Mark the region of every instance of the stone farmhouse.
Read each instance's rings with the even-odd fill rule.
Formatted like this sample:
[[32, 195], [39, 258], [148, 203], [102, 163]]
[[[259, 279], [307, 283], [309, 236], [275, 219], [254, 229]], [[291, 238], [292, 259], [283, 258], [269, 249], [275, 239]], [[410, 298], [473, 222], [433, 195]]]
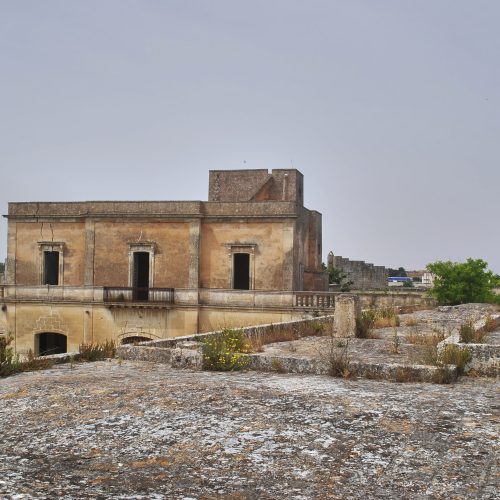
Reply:
[[111, 339], [119, 343], [179, 336], [221, 328], [284, 321], [302, 317], [306, 309], [333, 307], [333, 297], [323, 291], [327, 290], [327, 275], [322, 271], [321, 260], [322, 222], [320, 213], [303, 207], [303, 175], [295, 169], [264, 170], [209, 171], [209, 201], [81, 202], [35, 202], [9, 203], [8, 212], [8, 252], [4, 285], [0, 286], [0, 333], [12, 333], [17, 352], [24, 353], [30, 349], [38, 355], [76, 351], [81, 343], [97, 342]]

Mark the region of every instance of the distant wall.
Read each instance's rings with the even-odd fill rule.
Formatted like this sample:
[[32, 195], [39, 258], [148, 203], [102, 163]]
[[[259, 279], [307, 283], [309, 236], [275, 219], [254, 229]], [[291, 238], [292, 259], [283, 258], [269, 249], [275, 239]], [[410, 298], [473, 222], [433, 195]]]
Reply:
[[352, 281], [351, 289], [358, 290], [370, 290], [385, 289], [387, 286], [387, 278], [388, 274], [386, 268], [382, 266], [378, 266], [362, 261], [352, 261], [341, 256], [334, 256], [331, 252], [328, 256], [328, 265], [346, 274], [346, 281]]
[[367, 309], [394, 308], [403, 314], [406, 310], [421, 309], [430, 309], [437, 306], [437, 301], [433, 298], [428, 296], [427, 293], [419, 291], [409, 291], [401, 292], [392, 290], [390, 292], [380, 291], [353, 292], [360, 297], [361, 309]]

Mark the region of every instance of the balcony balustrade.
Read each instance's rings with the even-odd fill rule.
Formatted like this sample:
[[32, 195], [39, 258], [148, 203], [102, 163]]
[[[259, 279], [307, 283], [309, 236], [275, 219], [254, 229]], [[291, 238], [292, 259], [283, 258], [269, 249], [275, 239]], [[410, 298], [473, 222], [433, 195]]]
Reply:
[[150, 288], [128, 287], [103, 287], [103, 302], [129, 302], [142, 301], [153, 302], [174, 303], [174, 288]]
[[335, 305], [335, 293], [327, 292], [295, 292], [295, 306], [298, 307], [308, 308], [329, 309], [334, 309]]
[[161, 304], [175, 304], [179, 306], [228, 306], [258, 308], [290, 308], [326, 310], [333, 310], [335, 305], [335, 293], [327, 292], [302, 292], [218, 289], [147, 288], [125, 287], [60, 286], [44, 285], [32, 286], [12, 285], [0, 286], [0, 300], [23, 300], [41, 302], [63, 302], [124, 303], [143, 302]]

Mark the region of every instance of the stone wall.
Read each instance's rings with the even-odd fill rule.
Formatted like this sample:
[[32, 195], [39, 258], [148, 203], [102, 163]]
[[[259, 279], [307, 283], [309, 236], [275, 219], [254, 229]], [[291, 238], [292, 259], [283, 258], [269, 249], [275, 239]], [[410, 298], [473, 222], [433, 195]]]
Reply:
[[293, 201], [303, 205], [303, 176], [297, 169], [273, 169], [270, 174], [266, 168], [256, 170], [212, 170], [209, 174], [209, 201], [216, 202], [274, 201]]
[[415, 291], [395, 292], [391, 290], [390, 292], [386, 291], [368, 291], [355, 293], [359, 296], [362, 310], [384, 308], [388, 307], [398, 309], [401, 313], [407, 310], [420, 309], [430, 309], [437, 306], [437, 301], [425, 292], [419, 291]]
[[328, 256], [328, 266], [336, 269], [347, 275], [346, 280], [352, 282], [351, 289], [358, 290], [385, 289], [387, 286], [387, 272], [386, 268], [382, 266], [378, 266], [362, 261], [352, 261], [341, 256], [335, 256], [330, 252]]
[[[470, 355], [470, 359], [465, 368], [465, 372], [473, 371], [476, 375], [498, 377], [500, 373], [500, 314], [489, 314], [489, 315], [473, 322], [473, 328], [477, 331], [483, 329], [486, 325], [487, 317], [489, 321], [493, 321], [496, 327], [495, 331], [487, 334], [484, 343], [461, 343], [459, 328], [455, 328], [452, 334], [438, 344], [438, 351], [441, 355], [450, 344], [455, 346], [459, 349], [468, 351]], [[469, 320], [474, 319], [471, 316]]]
[[[274, 335], [278, 336], [282, 332], [297, 331], [302, 336], [318, 335], [318, 325], [322, 325], [323, 330], [326, 334], [331, 331], [333, 327], [334, 315], [309, 318], [246, 327], [240, 328], [245, 338], [251, 341], [257, 341], [270, 335]], [[156, 361], [156, 357], [155, 348], [167, 349], [176, 347], [190, 341], [197, 341], [217, 335], [221, 330], [199, 334], [189, 335], [175, 338], [149, 341], [140, 343], [136, 346], [126, 345], [118, 347], [116, 356], [125, 359], [136, 359]]]

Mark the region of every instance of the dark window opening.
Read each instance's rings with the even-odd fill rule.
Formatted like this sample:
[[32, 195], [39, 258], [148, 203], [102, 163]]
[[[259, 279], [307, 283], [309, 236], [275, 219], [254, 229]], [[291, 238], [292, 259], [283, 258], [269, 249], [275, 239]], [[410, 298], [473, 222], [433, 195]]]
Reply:
[[140, 336], [128, 336], [130, 337], [123, 338], [121, 342], [121, 344], [137, 344], [141, 342], [150, 341], [151, 339], [146, 337]]
[[149, 267], [150, 257], [149, 252], [134, 252], [133, 275], [133, 296], [134, 300], [148, 300], [149, 288]]
[[54, 333], [42, 333], [38, 335], [38, 355], [42, 356], [65, 353], [67, 352], [67, 338], [65, 335]]
[[59, 281], [59, 251], [44, 251], [44, 267], [43, 284], [52, 285], [58, 285]]
[[235, 289], [250, 290], [250, 255], [247, 253], [235, 253], [233, 259], [233, 288]]

